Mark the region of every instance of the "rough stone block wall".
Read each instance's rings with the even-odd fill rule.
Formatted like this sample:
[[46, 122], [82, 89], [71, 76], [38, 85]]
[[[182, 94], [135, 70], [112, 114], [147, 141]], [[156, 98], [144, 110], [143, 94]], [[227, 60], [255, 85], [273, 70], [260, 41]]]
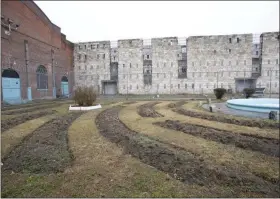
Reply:
[[271, 83], [271, 92], [274, 93], [279, 93], [279, 40], [279, 32], [269, 32], [261, 34], [261, 38], [262, 42], [261, 47], [262, 51], [261, 58], [261, 75], [257, 80], [257, 87], [265, 87], [266, 89], [266, 93], [270, 93], [270, 81]]
[[102, 91], [102, 85], [101, 80], [110, 80], [110, 58], [111, 54], [110, 41], [100, 41], [98, 42], [87, 42], [79, 43], [75, 44], [74, 51], [74, 57], [75, 67], [74, 68], [76, 85], [93, 85], [98, 92], [99, 90], [99, 94], [103, 94]]
[[152, 43], [152, 47], [153, 79], [153, 85], [145, 89], [151, 94], [161, 93], [164, 94], [177, 93], [177, 90], [174, 84], [178, 81], [177, 76], [178, 78], [178, 64], [177, 60], [178, 48], [178, 37], [168, 37], [164, 38], [152, 38], [151, 45]]
[[[241, 34], [237, 35], [229, 35], [207, 36], [200, 36], [190, 37], [187, 39], [188, 73], [188, 79], [191, 84], [191, 82], [195, 83], [195, 92], [201, 92], [202, 88], [206, 92], [212, 92], [215, 87], [223, 87], [227, 89], [232, 88], [234, 92], [235, 81], [234, 78], [242, 77], [250, 77], [252, 68], [252, 34]], [[218, 75], [214, 72], [220, 71]], [[197, 73], [199, 72], [203, 72], [203, 74]]]
[[143, 40], [141, 39], [132, 39], [130, 40], [118, 40], [118, 53], [119, 57], [118, 58], [119, 62], [118, 63], [118, 90], [120, 94], [143, 94], [144, 89], [143, 85], [143, 57], [142, 59], [143, 51]]
[[[164, 94], [205, 93], [213, 93], [213, 89], [219, 87], [230, 89], [235, 93], [237, 86], [240, 91], [244, 87], [255, 86], [254, 83], [250, 84], [249, 82], [256, 82], [254, 75], [258, 75], [255, 70], [259, 68], [260, 60], [255, 52], [260, 49], [260, 45], [254, 46], [252, 34], [241, 34], [237, 35], [197, 36], [188, 38], [186, 46], [179, 45], [177, 37], [153, 38], [148, 46], [143, 46], [143, 40], [139, 39], [127, 40], [118, 40], [118, 48], [107, 49], [100, 52], [106, 54], [104, 62], [109, 66], [110, 61], [106, 53], [110, 53], [111, 62], [118, 62], [118, 92], [122, 94]], [[263, 34], [264, 52], [262, 58], [263, 70], [274, 68], [272, 82], [273, 92], [279, 92], [278, 78], [279, 74], [279, 41], [276, 39], [277, 35]], [[86, 65], [83, 61], [77, 62], [77, 52], [75, 55], [76, 65], [81, 67], [81, 76], [109, 73], [109, 70], [104, 70], [98, 67], [90, 71], [88, 66], [86, 71], [82, 68]], [[187, 78], [178, 78], [178, 66], [187, 65]], [[152, 70], [152, 85], [144, 84], [144, 79], [148, 78], [144, 75], [143, 70]], [[267, 73], [263, 72], [257, 81], [266, 85], [271, 81], [265, 76]], [[91, 60], [92, 65], [101, 65], [103, 62]], [[86, 81], [87, 84], [94, 84], [95, 81], [101, 81], [95, 79], [91, 81]], [[87, 54], [83, 50], [76, 51], [83, 54]], [[84, 82], [84, 79], [80, 80], [77, 76], [77, 81]], [[278, 65], [275, 63], [278, 57]], [[95, 52], [91, 50], [85, 50], [90, 54], [88, 51]], [[104, 45], [100, 43], [100, 46]], [[79, 69], [75, 68], [75, 71]]]

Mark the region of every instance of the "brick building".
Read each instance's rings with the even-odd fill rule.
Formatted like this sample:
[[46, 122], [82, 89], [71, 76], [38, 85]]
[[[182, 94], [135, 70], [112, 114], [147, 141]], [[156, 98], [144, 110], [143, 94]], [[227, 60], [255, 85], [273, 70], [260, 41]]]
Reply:
[[1, 94], [2, 100], [12, 102], [18, 102], [24, 100], [28, 100], [40, 98], [54, 98], [58, 95], [68, 95], [72, 93], [74, 83], [73, 66], [73, 55], [74, 45], [66, 39], [65, 35], [61, 33], [61, 29], [50, 21], [50, 20], [33, 1], [1, 1], [1, 65], [2, 69]]

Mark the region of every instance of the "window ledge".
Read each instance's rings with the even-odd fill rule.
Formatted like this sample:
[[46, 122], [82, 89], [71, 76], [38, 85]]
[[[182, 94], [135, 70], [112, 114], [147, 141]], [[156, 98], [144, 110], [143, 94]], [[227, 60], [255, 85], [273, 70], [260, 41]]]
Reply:
[[39, 89], [37, 88], [38, 91], [48, 91], [50, 89]]

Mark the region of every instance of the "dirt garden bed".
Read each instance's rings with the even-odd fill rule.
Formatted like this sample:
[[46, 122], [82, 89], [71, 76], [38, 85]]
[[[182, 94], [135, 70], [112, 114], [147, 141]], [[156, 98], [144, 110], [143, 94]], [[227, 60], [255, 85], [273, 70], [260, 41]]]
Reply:
[[25, 104], [9, 105], [1, 106], [1, 111], [5, 111], [24, 108], [36, 107], [34, 106], [38, 107], [50, 104], [66, 103], [70, 103], [68, 98], [68, 100], [37, 100], [39, 101], [35, 100], [33, 101]]
[[37, 174], [40, 173], [51, 173], [62, 172], [71, 162], [72, 156], [68, 149], [68, 144], [67, 135], [68, 129], [72, 122], [80, 116], [83, 112], [77, 112], [75, 113], [70, 113], [66, 115], [58, 117], [46, 123], [37, 129], [29, 136], [24, 139], [20, 145], [16, 148], [1, 161], [3, 162], [2, 171], [7, 170], [17, 172], [28, 172]]
[[182, 106], [182, 105], [187, 103], [187, 101], [182, 101], [184, 100], [173, 103], [168, 104], [168, 107], [171, 108], [177, 108]]
[[143, 117], [154, 117], [152, 118], [158, 117], [162, 117], [164, 116], [160, 114], [155, 111], [153, 107], [154, 106], [160, 102], [150, 102], [139, 106], [138, 109], [138, 114]]
[[279, 139], [267, 138], [258, 136], [234, 133], [229, 131], [221, 130], [213, 128], [196, 125], [185, 123], [180, 123], [179, 121], [167, 120], [164, 122], [159, 122], [153, 123], [162, 127], [171, 129], [184, 132], [184, 133], [210, 140], [218, 142], [225, 144], [231, 144], [237, 147], [254, 151], [258, 151], [267, 155], [279, 157]]
[[27, 113], [20, 116], [14, 118], [8, 119], [1, 121], [1, 131], [2, 133], [7, 130], [14, 127], [27, 121], [41, 117], [47, 115], [53, 114], [57, 112], [58, 111], [52, 110], [44, 110], [46, 111], [42, 111], [34, 113]]
[[123, 105], [127, 105], [134, 104], [137, 102], [135, 101], [129, 101], [127, 102], [123, 102]]
[[214, 121], [222, 122], [223, 123], [227, 123], [245, 126], [251, 127], [266, 128], [272, 128], [276, 129], [280, 127], [279, 123], [270, 121], [249, 119], [248, 120], [240, 118], [234, 117], [236, 118], [230, 118], [224, 115], [217, 115], [198, 112], [187, 110], [182, 108], [178, 108], [173, 110], [174, 111], [180, 114], [192, 117]]
[[53, 103], [55, 104], [50, 104], [37, 106], [33, 106], [30, 108], [22, 108], [12, 111], [14, 110], [8, 111], [2, 111], [2, 115], [13, 115], [25, 113], [31, 112], [43, 109], [53, 108], [58, 107], [64, 104], [60, 103]]
[[241, 191], [258, 193], [273, 197], [279, 195], [279, 189], [275, 185], [247, 172], [242, 172], [238, 170], [232, 169], [219, 165], [209, 165], [200, 157], [187, 151], [173, 148], [172, 146], [155, 140], [147, 136], [140, 134], [129, 129], [119, 120], [118, 113], [121, 107], [115, 107], [104, 111], [97, 116], [96, 123], [101, 134], [112, 142], [116, 143], [122, 147], [123, 147], [125, 153], [131, 154], [132, 156], [137, 158], [141, 161], [156, 168], [185, 183], [192, 184], [194, 183], [203, 186], [210, 186], [214, 184], [218, 184], [224, 186], [229, 186], [232, 191], [232, 196], [236, 196]]

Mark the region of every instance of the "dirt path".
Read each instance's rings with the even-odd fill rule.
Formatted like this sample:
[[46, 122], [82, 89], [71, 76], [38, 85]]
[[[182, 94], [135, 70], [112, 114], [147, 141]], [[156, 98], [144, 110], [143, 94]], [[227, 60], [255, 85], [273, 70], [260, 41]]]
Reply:
[[[119, 121], [118, 114], [120, 107], [115, 107], [103, 112], [97, 117], [96, 122], [101, 134], [112, 142], [116, 143], [124, 148], [124, 151], [141, 160], [141, 161], [167, 173], [173, 177], [188, 184], [197, 184], [205, 186], [210, 186], [213, 184], [217, 184], [226, 185], [232, 187], [234, 191], [233, 196], [236, 196], [238, 191], [244, 191], [264, 193], [273, 196], [279, 195], [277, 188], [273, 185], [267, 182], [265, 182], [260, 178], [244, 173], [240, 173], [237, 171], [231, 171], [230, 169], [206, 164], [202, 158], [186, 151], [174, 149], [169, 145], [150, 138], [150, 137], [139, 134], [127, 128], [123, 123]], [[259, 185], [258, 189], [254, 188]]]
[[138, 114], [143, 117], [154, 117], [152, 118], [159, 117], [163, 117], [163, 116], [155, 111], [153, 107], [157, 104], [161, 102], [150, 102], [139, 106], [138, 109]]
[[1, 121], [1, 133], [2, 133], [7, 130], [27, 121], [37, 118], [47, 115], [53, 114], [57, 112], [58, 111], [52, 110], [45, 110], [47, 111], [42, 111], [34, 113], [28, 113], [21, 115], [17, 117], [12, 118]]
[[165, 128], [169, 128], [175, 130], [181, 131], [188, 134], [210, 140], [223, 143], [224, 144], [231, 144], [237, 147], [254, 151], [258, 151], [267, 155], [279, 157], [279, 140], [271, 138], [258, 137], [244, 134], [238, 134], [228, 131], [224, 131], [217, 129], [202, 126], [198, 125], [194, 125], [186, 123], [182, 123], [179, 121], [167, 120], [163, 122], [159, 122], [153, 123]]
[[279, 128], [279, 123], [277, 122], [268, 121], [260, 120], [248, 119], [243, 119], [235, 117], [235, 118], [232, 117], [230, 118], [224, 115], [219, 115], [207, 113], [199, 112], [197, 111], [187, 110], [183, 108], [177, 108], [172, 111], [178, 112], [177, 113], [192, 117], [214, 121], [239, 125], [251, 127], [266, 128], [280, 129]]
[[3, 163], [2, 170], [11, 170], [15, 172], [47, 173], [60, 172], [71, 163], [71, 155], [68, 150], [67, 138], [67, 134], [68, 128], [72, 123], [76, 119], [83, 113], [81, 112], [76, 112], [61, 116], [60, 116], [46, 123], [37, 129], [29, 136], [24, 138], [21, 144], [3, 159]]

